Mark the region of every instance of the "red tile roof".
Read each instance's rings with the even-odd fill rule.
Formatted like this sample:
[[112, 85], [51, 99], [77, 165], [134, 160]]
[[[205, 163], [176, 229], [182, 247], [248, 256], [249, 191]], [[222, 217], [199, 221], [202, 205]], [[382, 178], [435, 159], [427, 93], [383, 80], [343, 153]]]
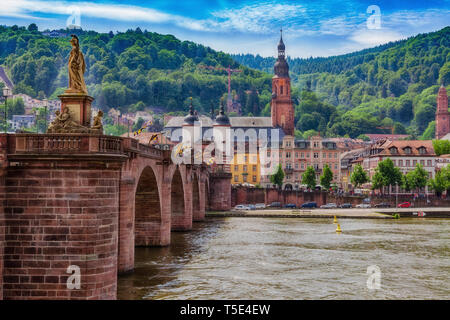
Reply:
[[[403, 156], [436, 156], [431, 140], [399, 140], [395, 141], [387, 141], [380, 147], [384, 150], [377, 155]], [[426, 150], [426, 154], [420, 154], [419, 149], [423, 146]], [[397, 153], [393, 154], [391, 151], [392, 148], [397, 148]], [[409, 147], [411, 149], [411, 153], [407, 154], [405, 150]]]

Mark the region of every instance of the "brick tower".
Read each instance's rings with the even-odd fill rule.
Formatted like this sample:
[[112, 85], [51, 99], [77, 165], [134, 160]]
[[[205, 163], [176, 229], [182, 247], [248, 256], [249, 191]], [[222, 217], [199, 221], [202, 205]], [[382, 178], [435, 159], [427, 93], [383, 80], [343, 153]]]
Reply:
[[440, 139], [448, 133], [450, 132], [450, 114], [448, 110], [448, 98], [446, 90], [442, 84], [438, 92], [437, 99], [436, 122], [436, 128], [435, 133], [436, 139]]
[[282, 128], [286, 135], [294, 136], [294, 111], [291, 98], [291, 92], [289, 72], [289, 67], [285, 58], [285, 47], [281, 33], [280, 41], [278, 45], [278, 58], [274, 66], [274, 72], [275, 74], [272, 80], [272, 95], [271, 108], [272, 126]]

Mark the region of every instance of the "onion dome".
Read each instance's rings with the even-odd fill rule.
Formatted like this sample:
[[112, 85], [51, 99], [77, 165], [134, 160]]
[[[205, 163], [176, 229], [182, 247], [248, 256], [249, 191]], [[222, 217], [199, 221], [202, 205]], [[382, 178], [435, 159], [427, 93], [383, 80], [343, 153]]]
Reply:
[[186, 117], [185, 117], [183, 125], [188, 126], [193, 126], [195, 122], [199, 120], [198, 116], [197, 115], [194, 110], [194, 108], [192, 104], [192, 97], [190, 100], [190, 108], [189, 115]]
[[218, 115], [215, 120], [214, 125], [221, 126], [229, 126], [230, 124], [230, 120], [229, 118], [225, 113], [223, 104], [220, 109], [220, 111]]

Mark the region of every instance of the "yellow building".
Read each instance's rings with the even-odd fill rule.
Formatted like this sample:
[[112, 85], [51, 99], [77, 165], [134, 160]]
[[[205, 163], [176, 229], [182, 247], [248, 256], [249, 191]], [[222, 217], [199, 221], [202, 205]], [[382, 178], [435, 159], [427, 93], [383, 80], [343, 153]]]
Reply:
[[242, 184], [247, 183], [255, 185], [259, 185], [261, 177], [259, 154], [235, 154], [231, 162], [230, 168], [233, 176], [232, 179], [232, 184]]

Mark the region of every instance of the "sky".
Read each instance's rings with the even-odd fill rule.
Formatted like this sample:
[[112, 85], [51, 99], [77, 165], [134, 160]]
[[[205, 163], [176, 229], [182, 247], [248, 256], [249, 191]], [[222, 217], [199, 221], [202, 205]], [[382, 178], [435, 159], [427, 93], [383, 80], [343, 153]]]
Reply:
[[450, 0], [369, 0], [286, 0], [282, 1], [262, 0], [202, 0], [194, 1], [182, 0], [120, 1], [112, 0], [90, 1], [60, 0], [0, 0], [0, 25], [12, 25], [27, 26], [31, 23], [36, 23], [40, 30], [65, 28], [69, 24], [79, 25], [85, 30], [94, 30], [99, 32], [120, 31], [138, 28], [164, 34], [172, 34], [182, 40], [188, 40], [209, 46], [214, 49], [230, 53], [250, 53], [265, 56], [275, 56], [281, 27], [287, 55], [293, 57], [330, 56], [348, 53], [423, 33], [436, 31], [450, 25]]

